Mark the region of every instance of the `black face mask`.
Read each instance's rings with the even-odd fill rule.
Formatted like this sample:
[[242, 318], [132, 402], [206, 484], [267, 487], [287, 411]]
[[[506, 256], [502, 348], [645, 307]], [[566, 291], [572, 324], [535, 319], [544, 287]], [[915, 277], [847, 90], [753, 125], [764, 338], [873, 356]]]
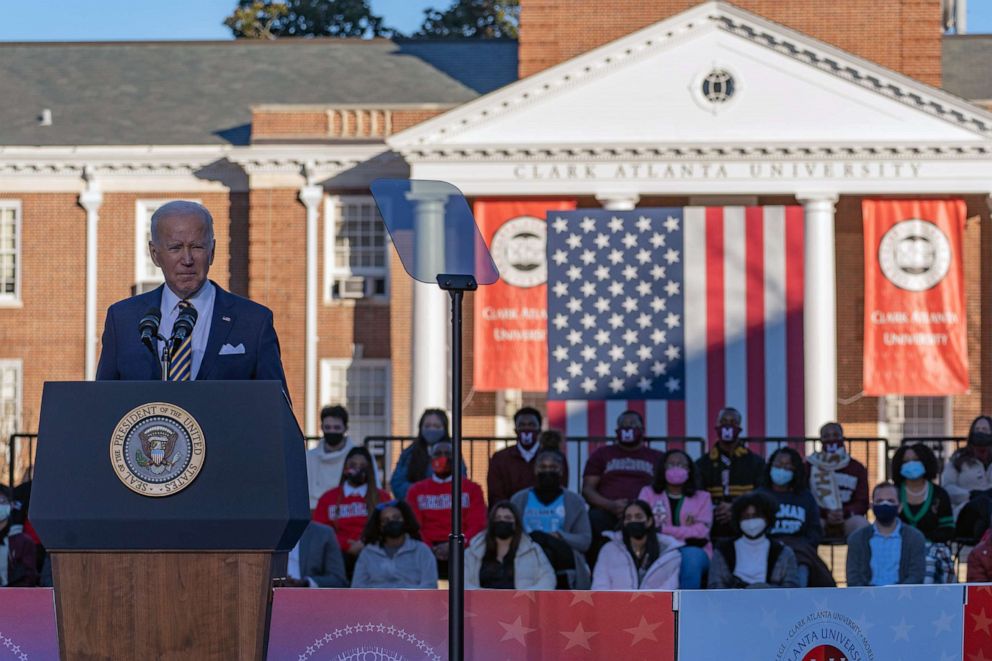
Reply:
[[323, 438], [326, 445], [330, 447], [335, 447], [339, 445], [343, 442], [344, 438], [344, 434], [339, 432], [329, 432], [324, 434]]
[[536, 473], [536, 490], [545, 493], [554, 493], [561, 489], [561, 477], [558, 472], [548, 471], [544, 471]]
[[346, 479], [349, 484], [355, 487], [358, 487], [367, 483], [368, 479], [368, 472], [364, 469], [360, 469], [346, 474]]
[[646, 522], [635, 521], [624, 524], [623, 530], [628, 538], [639, 539], [646, 538], [648, 530]]
[[499, 539], [505, 540], [513, 537], [515, 530], [515, 526], [513, 522], [503, 521], [495, 521], [492, 526], [492, 531], [494, 536]]
[[992, 434], [981, 432], [973, 432], [969, 434], [968, 443], [971, 445], [979, 447], [985, 447], [992, 446]]
[[382, 533], [384, 537], [393, 539], [401, 537], [405, 531], [403, 521], [395, 520], [391, 520], [382, 525]]

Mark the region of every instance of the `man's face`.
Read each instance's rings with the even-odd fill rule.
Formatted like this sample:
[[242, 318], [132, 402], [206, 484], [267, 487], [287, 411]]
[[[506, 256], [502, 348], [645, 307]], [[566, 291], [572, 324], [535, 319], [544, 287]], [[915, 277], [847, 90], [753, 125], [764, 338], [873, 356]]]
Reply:
[[515, 430], [517, 433], [525, 431], [540, 431], [540, 424], [536, 415], [530, 414], [523, 414], [518, 416], [515, 421]]
[[730, 411], [724, 411], [721, 415], [717, 423], [716, 431], [718, 440], [727, 443], [732, 443], [736, 441], [740, 434], [741, 430], [739, 418]]
[[340, 433], [342, 434], [346, 432], [347, 428], [342, 419], [330, 416], [322, 419], [322, 432], [326, 434], [331, 433]]
[[899, 505], [898, 491], [893, 487], [886, 486], [877, 489], [873, 496], [873, 504], [876, 505], [885, 503], [897, 506]]
[[207, 280], [209, 268], [213, 261], [215, 241], [208, 233], [206, 222], [198, 213], [176, 213], [160, 219], [157, 224], [157, 236], [149, 244], [150, 255], [154, 263], [161, 268], [167, 285], [180, 298], [188, 298], [197, 292]]
[[839, 425], [833, 424], [828, 424], [823, 427], [821, 431], [821, 441], [823, 448], [829, 452], [843, 448], [844, 444], [843, 430]]

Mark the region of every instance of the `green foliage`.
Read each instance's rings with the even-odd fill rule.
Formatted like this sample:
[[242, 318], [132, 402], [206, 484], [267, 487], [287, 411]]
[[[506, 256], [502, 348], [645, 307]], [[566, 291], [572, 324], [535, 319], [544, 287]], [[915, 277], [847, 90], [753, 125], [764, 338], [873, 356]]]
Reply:
[[425, 9], [425, 19], [419, 31], [413, 38], [458, 38], [471, 39], [518, 38], [520, 4], [519, 0], [456, 0], [448, 10]]
[[373, 14], [367, 0], [239, 0], [238, 5], [230, 16], [225, 19], [224, 24], [229, 27], [236, 38], [259, 39], [273, 39], [281, 37], [366, 37], [389, 36], [393, 34], [392, 30], [384, 26], [382, 17]]

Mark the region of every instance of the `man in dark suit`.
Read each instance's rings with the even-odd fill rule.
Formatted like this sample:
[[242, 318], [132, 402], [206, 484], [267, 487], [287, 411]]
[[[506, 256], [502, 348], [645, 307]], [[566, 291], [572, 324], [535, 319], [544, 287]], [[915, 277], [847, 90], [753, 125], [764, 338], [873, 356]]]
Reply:
[[215, 245], [212, 216], [204, 206], [188, 201], [173, 201], [162, 206], [152, 215], [149, 248], [152, 259], [164, 274], [165, 284], [155, 290], [117, 302], [109, 308], [102, 340], [102, 351], [97, 371], [97, 380], [158, 380], [162, 377], [161, 354], [163, 342], [159, 341], [157, 357], [140, 341], [138, 324], [151, 307], [161, 311], [160, 335], [169, 338], [181, 308], [190, 305], [196, 309], [197, 318], [191, 338], [176, 351], [168, 375], [171, 380], [280, 380], [288, 394], [272, 312], [268, 308], [225, 291], [207, 278], [214, 256]]
[[330, 527], [323, 524], [311, 521], [307, 526], [296, 546], [289, 554], [287, 578], [279, 584], [286, 587], [302, 587], [339, 588], [348, 586], [343, 558], [334, 530]]

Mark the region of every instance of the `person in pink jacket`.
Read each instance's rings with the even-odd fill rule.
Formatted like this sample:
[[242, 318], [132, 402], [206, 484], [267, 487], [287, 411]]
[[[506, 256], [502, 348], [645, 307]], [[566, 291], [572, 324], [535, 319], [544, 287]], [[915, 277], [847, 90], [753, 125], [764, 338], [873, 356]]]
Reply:
[[681, 560], [679, 582], [680, 589], [698, 589], [702, 587], [703, 577], [708, 569], [712, 552], [710, 533], [713, 515], [712, 499], [709, 493], [698, 488], [695, 462], [683, 451], [674, 448], [661, 457], [656, 465], [652, 484], [641, 488], [638, 498], [651, 506], [655, 524], [660, 532], [683, 542], [684, 546], [680, 547]]
[[603, 532], [608, 541], [602, 548], [594, 568], [592, 590], [674, 590], [678, 588], [679, 571], [681, 560], [679, 549], [684, 544], [679, 540], [659, 533], [655, 525], [650, 506], [642, 500], [635, 500], [624, 508], [621, 520], [622, 530]]

